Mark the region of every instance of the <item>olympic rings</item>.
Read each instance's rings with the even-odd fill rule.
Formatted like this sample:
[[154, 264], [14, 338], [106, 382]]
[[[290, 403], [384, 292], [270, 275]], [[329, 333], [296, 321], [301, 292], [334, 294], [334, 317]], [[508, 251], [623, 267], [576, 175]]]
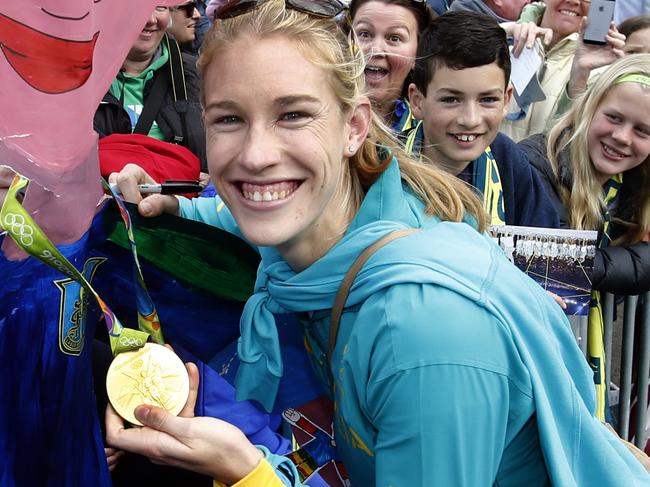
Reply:
[[22, 215], [13, 213], [6, 213], [3, 223], [5, 227], [13, 236], [18, 238], [23, 246], [30, 247], [34, 242], [33, 236], [34, 232], [33, 228], [25, 222], [25, 219]]
[[133, 338], [125, 336], [120, 336], [119, 341], [120, 345], [128, 347], [140, 347], [144, 346], [144, 342], [139, 338]]

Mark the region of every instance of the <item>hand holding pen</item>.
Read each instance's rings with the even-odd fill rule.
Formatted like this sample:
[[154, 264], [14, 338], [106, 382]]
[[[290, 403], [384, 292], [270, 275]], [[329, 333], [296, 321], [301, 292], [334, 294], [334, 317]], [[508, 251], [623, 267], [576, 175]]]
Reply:
[[195, 193], [203, 189], [197, 181], [193, 181], [157, 183], [139, 166], [135, 164], [127, 164], [120, 172], [110, 174], [108, 181], [112, 188], [116, 188], [116, 192], [120, 193], [125, 201], [137, 204], [141, 215], [147, 217], [157, 216], [162, 213], [179, 214], [179, 206], [177, 198], [170, 195], [181, 193]]

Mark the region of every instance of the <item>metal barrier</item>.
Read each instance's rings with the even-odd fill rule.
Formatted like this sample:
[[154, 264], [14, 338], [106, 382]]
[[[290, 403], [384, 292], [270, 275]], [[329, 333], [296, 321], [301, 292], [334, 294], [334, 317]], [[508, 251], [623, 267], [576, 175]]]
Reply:
[[[648, 407], [648, 389], [650, 374], [650, 291], [641, 296], [627, 296], [624, 300], [621, 336], [622, 342], [620, 353], [620, 376], [618, 388], [612, 382], [612, 369], [613, 359], [619, 356], [613, 348], [613, 338], [620, 320], [613, 320], [616, 309], [614, 296], [610, 294], [603, 294], [603, 310], [605, 349], [607, 363], [606, 370], [606, 383], [610, 385], [610, 404], [615, 406], [618, 402], [618, 418], [617, 431], [623, 438], [630, 439], [630, 423], [632, 407], [636, 403], [634, 441], [637, 447], [644, 449], [648, 438], [648, 422], [650, 418]], [[579, 335], [581, 346], [585, 341], [583, 331], [583, 320], [576, 331]], [[632, 397], [632, 390], [636, 383], [636, 397]], [[614, 401], [617, 392], [619, 401]], [[634, 362], [636, 356], [636, 367]]]

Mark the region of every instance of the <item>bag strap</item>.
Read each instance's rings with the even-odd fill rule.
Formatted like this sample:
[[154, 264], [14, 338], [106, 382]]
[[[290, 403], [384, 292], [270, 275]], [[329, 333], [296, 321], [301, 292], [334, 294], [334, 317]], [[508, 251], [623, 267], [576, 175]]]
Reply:
[[[152, 125], [161, 108], [166, 93], [169, 86], [171, 86], [175, 104], [179, 102], [187, 102], [187, 91], [180, 50], [176, 41], [165, 35], [163, 40], [166, 44], [169, 55], [169, 69], [161, 69], [156, 75], [151, 90], [144, 103], [143, 110], [133, 131], [136, 134], [148, 135]], [[174, 134], [174, 142], [179, 143], [183, 140], [186, 130], [186, 107], [182, 106], [181, 121], [183, 130], [183, 134]]]
[[162, 69], [157, 74], [153, 83], [151, 90], [144, 103], [143, 109], [133, 130], [134, 134], [148, 135], [154, 120], [159, 111], [162, 104], [169, 81], [170, 76], [168, 70]]
[[166, 35], [166, 40], [170, 57], [170, 68], [171, 82], [174, 99], [174, 108], [180, 116], [181, 126], [181, 133], [174, 133], [173, 138], [174, 143], [180, 144], [188, 138], [187, 124], [188, 98], [187, 88], [181, 50], [177, 41]]
[[188, 99], [187, 89], [181, 51], [179, 46], [176, 40], [166, 35], [166, 39], [170, 60], [171, 83], [175, 102], [180, 101], [187, 101]]
[[352, 285], [360, 269], [375, 252], [394, 240], [407, 236], [422, 230], [417, 227], [394, 231], [386, 235], [365, 249], [357, 258], [347, 272], [338, 291], [332, 310], [329, 334], [328, 353], [327, 352], [328, 363], [330, 362], [337, 339], [341, 316], [344, 308]]

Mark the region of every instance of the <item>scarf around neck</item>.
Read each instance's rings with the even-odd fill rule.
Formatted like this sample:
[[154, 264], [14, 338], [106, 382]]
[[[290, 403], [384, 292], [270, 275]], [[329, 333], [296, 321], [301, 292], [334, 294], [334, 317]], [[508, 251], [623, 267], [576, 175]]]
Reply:
[[[406, 228], [418, 228], [422, 226], [423, 205], [416, 197], [403, 189], [397, 160], [393, 160], [386, 170], [373, 185], [365, 196], [360, 209], [343, 238], [323, 256], [303, 271], [297, 273], [284, 261], [275, 248], [268, 247], [260, 248], [262, 259], [259, 269], [254, 293], [245, 306], [240, 323], [241, 338], [237, 347], [241, 362], [236, 379], [237, 399], [256, 399], [270, 412], [274, 403], [283, 369], [279, 342], [273, 314], [331, 309], [336, 295], [347, 270], [362, 251], [385, 235], [395, 230]], [[413, 281], [401, 266], [395, 266], [380, 280], [374, 280], [370, 285], [353, 287], [348, 298], [347, 305], [352, 306], [363, 302], [370, 295], [380, 289], [398, 282]]]

